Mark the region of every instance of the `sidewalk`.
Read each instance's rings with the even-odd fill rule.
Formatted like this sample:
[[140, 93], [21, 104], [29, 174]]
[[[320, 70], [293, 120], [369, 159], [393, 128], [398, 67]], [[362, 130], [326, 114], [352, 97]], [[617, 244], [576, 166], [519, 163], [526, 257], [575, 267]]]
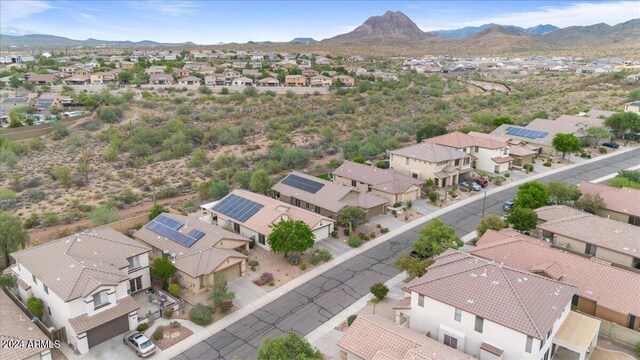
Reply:
[[[330, 269], [383, 243], [415, 227], [426, 223], [435, 218], [449, 212], [465, 206], [477, 200], [477, 197], [471, 197], [417, 219], [364, 244], [360, 247], [333, 259], [315, 268], [271, 292], [254, 302], [203, 329], [197, 333], [157, 355], [156, 359], [169, 359], [192, 347], [216, 333], [222, 330], [279, 298], [283, 295]], [[487, 191], [487, 196], [518, 186], [526, 182], [587, 164], [571, 164], [562, 168], [552, 170], [543, 174], [539, 174]], [[625, 150], [608, 154], [592, 160], [591, 162], [597, 162], [606, 158], [635, 150], [635, 148], [625, 149]]]

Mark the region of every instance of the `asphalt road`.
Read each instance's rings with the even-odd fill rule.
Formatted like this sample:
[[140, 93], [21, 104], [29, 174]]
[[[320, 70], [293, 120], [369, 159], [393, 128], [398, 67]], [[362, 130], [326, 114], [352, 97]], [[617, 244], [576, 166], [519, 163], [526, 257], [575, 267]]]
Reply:
[[[408, 249], [418, 235], [421, 224], [329, 270], [230, 326], [175, 357], [176, 360], [213, 359], [230, 359], [235, 356], [241, 359], [256, 359], [256, 349], [264, 338], [278, 337], [291, 330], [306, 335], [360, 298], [367, 294], [371, 285], [376, 282], [385, 282], [400, 272], [393, 265], [393, 260], [399, 253]], [[572, 184], [588, 181], [640, 164], [640, 148], [626, 153], [547, 176], [538, 180], [542, 182], [555, 181]], [[440, 217], [442, 221], [456, 228], [458, 235], [462, 236], [474, 230], [482, 216], [483, 198], [466, 206], [452, 211]], [[502, 203], [516, 194], [517, 186], [485, 197], [485, 214], [503, 214]]]

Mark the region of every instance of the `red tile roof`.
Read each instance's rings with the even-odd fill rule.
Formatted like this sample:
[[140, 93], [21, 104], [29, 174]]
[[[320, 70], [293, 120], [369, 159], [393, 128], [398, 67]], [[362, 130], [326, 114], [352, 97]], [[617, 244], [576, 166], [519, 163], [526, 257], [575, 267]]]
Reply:
[[605, 206], [604, 208], [613, 211], [634, 216], [640, 217], [640, 190], [627, 188], [619, 188], [608, 186], [607, 185], [584, 182], [578, 185], [580, 191], [584, 194], [590, 194], [594, 196], [598, 195], [604, 200]]

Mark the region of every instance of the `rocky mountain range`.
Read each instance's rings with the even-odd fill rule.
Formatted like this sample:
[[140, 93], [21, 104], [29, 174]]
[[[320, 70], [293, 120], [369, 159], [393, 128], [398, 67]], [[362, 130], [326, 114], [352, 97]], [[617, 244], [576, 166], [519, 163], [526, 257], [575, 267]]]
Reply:
[[167, 46], [191, 46], [196, 44], [191, 42], [181, 43], [162, 43], [146, 40], [136, 42], [128, 41], [115, 41], [94, 39], [90, 38], [85, 40], [75, 40], [64, 37], [51, 35], [41, 34], [9, 35], [4, 33], [0, 35], [0, 44], [2, 44], [2, 48], [45, 48], [76, 47], [144, 47]]
[[441, 35], [453, 38], [463, 38], [474, 34], [482, 31], [490, 27], [494, 26], [498, 26], [506, 28], [513, 28], [529, 34], [538, 35], [546, 34], [559, 29], [559, 28], [553, 25], [548, 24], [542, 25], [538, 25], [534, 27], [524, 28], [512, 25], [503, 25], [495, 24], [491, 23], [473, 27], [466, 27], [458, 29], [448, 30], [443, 30], [431, 31], [430, 34]]

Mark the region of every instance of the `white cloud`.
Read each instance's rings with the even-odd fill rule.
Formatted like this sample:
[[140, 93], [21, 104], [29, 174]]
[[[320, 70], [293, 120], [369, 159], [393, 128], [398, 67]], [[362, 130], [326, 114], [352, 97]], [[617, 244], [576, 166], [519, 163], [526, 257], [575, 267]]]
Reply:
[[26, 18], [33, 14], [39, 13], [53, 8], [55, 8], [48, 3], [41, 0], [36, 0], [32, 1], [0, 1], [0, 19], [4, 22], [13, 20]]
[[455, 28], [469, 26], [476, 26], [488, 23], [496, 23], [506, 25], [515, 25], [523, 27], [530, 27], [542, 24], [551, 24], [560, 27], [565, 27], [577, 25], [585, 26], [604, 22], [610, 25], [613, 25], [627, 21], [631, 19], [640, 17], [640, 2], [636, 1], [617, 1], [615, 2], [591, 3], [587, 2], [570, 4], [565, 6], [548, 6], [542, 7], [537, 10], [500, 14], [494, 17], [490, 17], [477, 20], [461, 22], [448, 28]]
[[166, 15], [173, 16], [178, 16], [192, 14], [196, 13], [197, 7], [194, 2], [185, 0], [186, 1], [174, 1], [154, 0], [150, 0], [143, 3], [136, 2], [132, 3], [135, 8], [148, 11], [156, 11]]
[[78, 13], [77, 15], [79, 16], [81, 21], [89, 23], [93, 23], [98, 19], [94, 16], [86, 13]]

